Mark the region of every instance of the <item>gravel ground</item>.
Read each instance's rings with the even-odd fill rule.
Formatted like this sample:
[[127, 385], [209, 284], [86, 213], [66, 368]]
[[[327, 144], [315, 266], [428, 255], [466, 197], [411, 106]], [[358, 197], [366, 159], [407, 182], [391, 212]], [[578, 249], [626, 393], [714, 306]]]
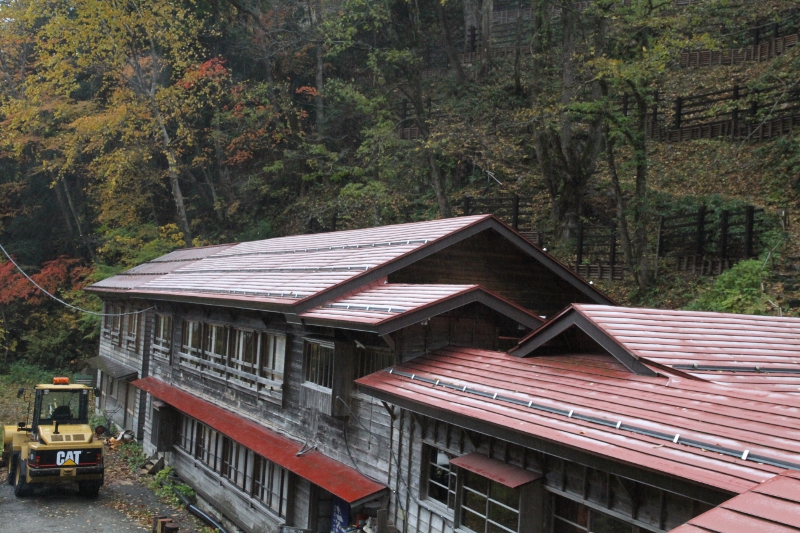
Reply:
[[91, 532], [140, 533], [151, 530], [152, 516], [172, 516], [185, 530], [196, 531], [196, 522], [183, 511], [170, 508], [125, 469], [111, 452], [106, 455], [107, 478], [97, 499], [91, 500], [78, 496], [76, 486], [64, 485], [43, 486], [36, 489], [33, 496], [22, 498], [15, 497], [11, 486], [6, 483], [7, 473], [5, 468], [0, 469], [0, 523], [5, 524], [0, 530], [6, 531], [6, 526], [15, 533], [68, 532]]

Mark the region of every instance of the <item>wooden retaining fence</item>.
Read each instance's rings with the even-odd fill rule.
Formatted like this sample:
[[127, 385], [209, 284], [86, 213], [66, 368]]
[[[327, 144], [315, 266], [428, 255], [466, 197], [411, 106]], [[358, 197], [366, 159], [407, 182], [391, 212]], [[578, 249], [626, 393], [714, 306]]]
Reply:
[[707, 50], [691, 51], [682, 52], [680, 58], [680, 66], [685, 68], [721, 65], [734, 65], [752, 61], [759, 62], [768, 60], [783, 54], [786, 50], [797, 45], [800, 40], [800, 34], [794, 34], [771, 39], [769, 41], [743, 48], [736, 48], [718, 51]]
[[[718, 275], [741, 260], [757, 256], [764, 248], [763, 235], [768, 223], [764, 209], [747, 206], [734, 210], [711, 210], [702, 204], [697, 210], [676, 215], [659, 217], [655, 236], [656, 254], [676, 270], [706, 275]], [[581, 222], [578, 226], [569, 264], [574, 271], [585, 278], [622, 280], [627, 270], [615, 224], [610, 226]], [[509, 197], [477, 198], [466, 196], [462, 197], [461, 215], [480, 214], [494, 214], [535, 244], [544, 247], [546, 234], [532, 228], [534, 217], [531, 197], [507, 196]], [[786, 217], [786, 209], [780, 215]]]

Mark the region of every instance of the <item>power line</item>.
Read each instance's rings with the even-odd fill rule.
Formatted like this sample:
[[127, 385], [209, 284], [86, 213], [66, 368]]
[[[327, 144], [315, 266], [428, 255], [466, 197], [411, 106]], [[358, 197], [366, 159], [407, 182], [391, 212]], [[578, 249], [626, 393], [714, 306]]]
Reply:
[[156, 307], [150, 307], [146, 309], [142, 310], [124, 313], [103, 313], [87, 310], [73, 305], [57, 297], [46, 290], [35, 281], [17, 264], [3, 246], [0, 243], [0, 250], [24, 277], [38, 289], [49, 297], [67, 307], [80, 312], [96, 316], [125, 316], [143, 313]]

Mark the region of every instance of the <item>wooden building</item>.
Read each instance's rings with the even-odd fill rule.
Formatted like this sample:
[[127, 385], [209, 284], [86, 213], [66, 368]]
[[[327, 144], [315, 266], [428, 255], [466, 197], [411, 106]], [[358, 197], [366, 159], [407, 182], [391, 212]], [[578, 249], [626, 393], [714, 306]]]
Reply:
[[398, 496], [391, 501], [390, 516], [401, 531], [431, 533], [466, 531], [477, 533], [662, 533], [676, 528], [682, 533], [799, 532], [800, 508], [796, 491], [800, 466], [800, 319], [630, 308], [578, 304], [565, 309], [507, 353], [462, 347], [445, 347], [356, 380], [360, 391], [393, 406], [394, 431], [390, 443], [397, 466], [391, 483]]
[[411, 526], [401, 509], [409, 509], [410, 492], [405, 480], [409, 458], [398, 439], [413, 418], [353, 387], [355, 380], [448, 346], [498, 351], [509, 349], [570, 303], [605, 304], [613, 303], [550, 256], [490, 215], [459, 218], [176, 251], [96, 284], [88, 289], [102, 297], [106, 314], [97, 365], [101, 389], [100, 408], [113, 412], [119, 424], [134, 431], [149, 453], [163, 454], [170, 465], [232, 524], [247, 532], [276, 531], [282, 527], [340, 533], [362, 516], [374, 516], [379, 508], [393, 509], [392, 520], [407, 530]]

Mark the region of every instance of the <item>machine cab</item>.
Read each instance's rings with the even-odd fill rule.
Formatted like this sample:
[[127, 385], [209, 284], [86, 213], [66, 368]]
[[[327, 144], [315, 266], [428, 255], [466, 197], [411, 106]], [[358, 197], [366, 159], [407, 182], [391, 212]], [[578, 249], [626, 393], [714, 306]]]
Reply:
[[67, 379], [63, 378], [66, 383], [60, 381], [56, 378], [53, 385], [36, 385], [32, 425], [31, 430], [35, 435], [39, 433], [39, 426], [54, 426], [54, 433], [57, 433], [56, 425], [73, 425], [88, 424], [89, 400], [89, 388], [82, 385], [69, 385]]

